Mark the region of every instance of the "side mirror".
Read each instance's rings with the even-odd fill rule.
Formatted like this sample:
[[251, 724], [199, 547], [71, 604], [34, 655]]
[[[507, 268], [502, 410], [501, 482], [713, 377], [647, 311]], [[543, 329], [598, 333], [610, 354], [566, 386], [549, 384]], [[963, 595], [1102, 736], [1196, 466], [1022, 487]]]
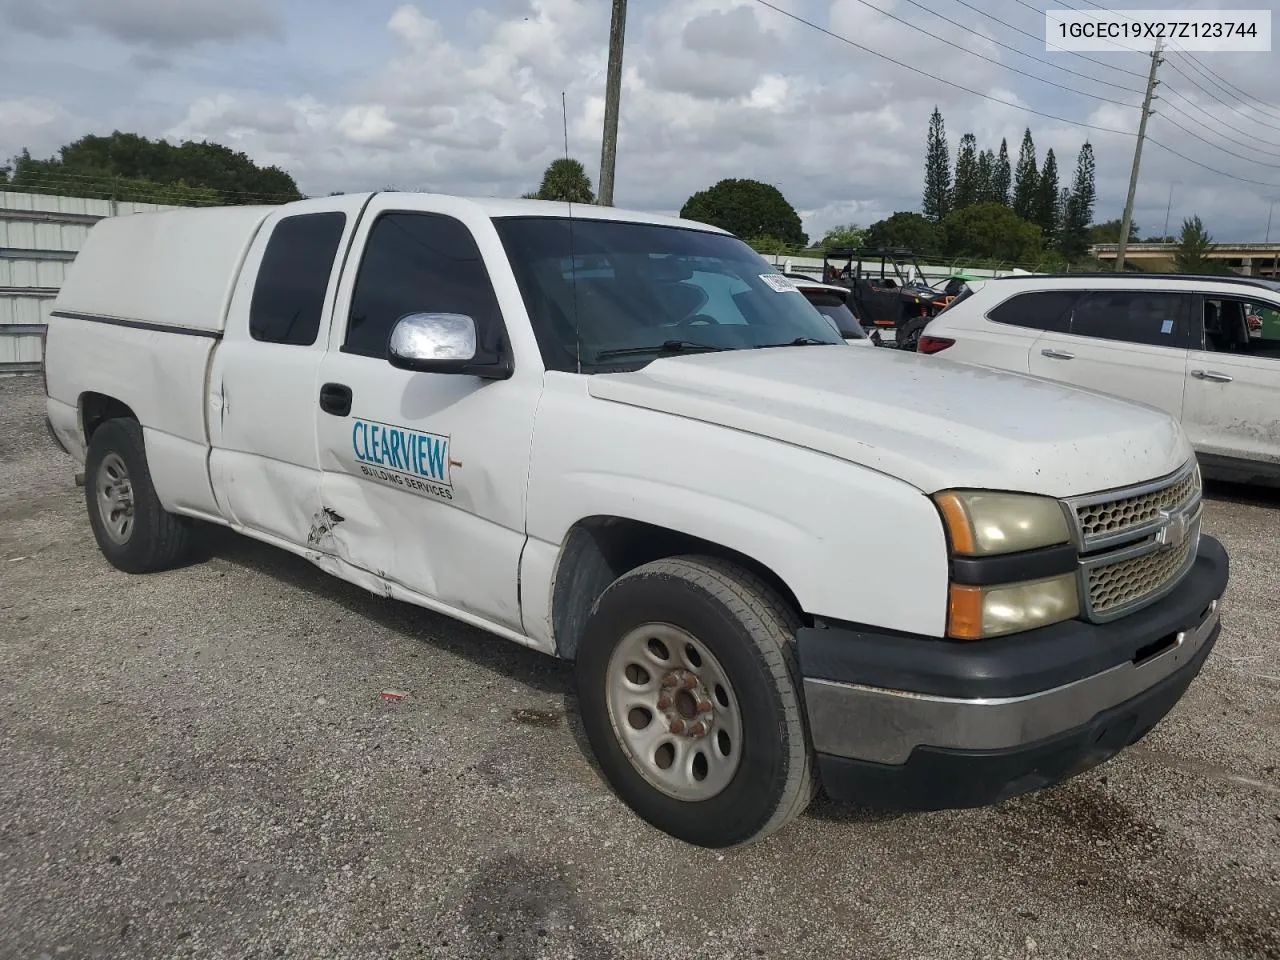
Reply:
[[388, 362], [397, 368], [420, 372], [473, 375], [488, 379], [505, 379], [511, 377], [512, 367], [509, 357], [482, 350], [479, 345], [475, 320], [470, 316], [448, 313], [415, 313], [400, 318], [393, 327], [388, 341]]

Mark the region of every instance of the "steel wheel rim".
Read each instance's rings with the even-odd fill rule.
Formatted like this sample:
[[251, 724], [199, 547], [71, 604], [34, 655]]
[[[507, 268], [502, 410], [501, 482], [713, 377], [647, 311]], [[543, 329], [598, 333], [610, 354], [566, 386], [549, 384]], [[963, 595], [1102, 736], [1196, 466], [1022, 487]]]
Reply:
[[606, 669], [606, 696], [608, 712], [616, 740], [634, 768], [649, 784], [673, 799], [694, 802], [708, 800], [726, 789], [739, 768], [743, 749], [741, 712], [734, 690], [722, 665], [704, 644], [686, 631], [665, 623], [646, 623], [628, 632], [615, 647]]
[[134, 523], [134, 501], [131, 480], [126, 466], [120, 456], [110, 452], [104, 458], [97, 471], [95, 484], [100, 518], [107, 536], [116, 544], [124, 544], [130, 539]]

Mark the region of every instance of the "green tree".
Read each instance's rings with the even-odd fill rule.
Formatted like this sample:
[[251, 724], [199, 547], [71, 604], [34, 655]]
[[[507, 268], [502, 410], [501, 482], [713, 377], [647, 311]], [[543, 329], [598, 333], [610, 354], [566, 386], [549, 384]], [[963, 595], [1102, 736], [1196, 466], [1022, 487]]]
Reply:
[[[1078, 155], [1076, 169], [1068, 198], [1063, 208], [1063, 221], [1058, 248], [1070, 262], [1082, 258], [1087, 254], [1090, 241], [1089, 229], [1096, 197], [1095, 162], [1091, 144], [1086, 140]], [[1117, 239], [1120, 224], [1117, 224]]]
[[896, 212], [890, 217], [872, 224], [868, 228], [864, 237], [864, 245], [869, 248], [892, 247], [906, 248], [919, 255], [935, 255], [942, 251], [942, 235], [938, 226], [917, 212]]
[[1006, 139], [1002, 138], [992, 177], [991, 201], [1008, 205], [1010, 202], [1010, 193], [1012, 181], [1012, 177], [1009, 154]]
[[855, 224], [838, 225], [827, 230], [818, 245], [819, 249], [847, 248], [862, 246], [866, 231]]
[[956, 160], [952, 209], [959, 209], [969, 206], [979, 201], [980, 196], [978, 160], [975, 135], [967, 132], [962, 138], [959, 145]]
[[718, 226], [741, 238], [776, 238], [787, 246], [802, 247], [808, 243], [798, 214], [776, 187], [752, 179], [726, 179], [691, 196], [681, 208], [680, 217]]
[[1036, 221], [1039, 179], [1034, 142], [1029, 127], [1024, 133], [1017, 164], [1014, 174], [1012, 209], [1021, 219], [1032, 222]]
[[167, 203], [178, 202], [207, 202], [211, 191], [219, 204], [275, 203], [301, 199], [302, 195], [292, 177], [278, 167], [259, 167], [247, 155], [216, 143], [187, 141], [177, 144], [117, 131], [108, 136], [89, 135], [61, 148], [57, 156], [42, 160], [33, 159], [26, 150], [14, 161], [14, 185], [48, 193]]
[[942, 224], [947, 255], [962, 256], [1028, 263], [1037, 263], [1041, 254], [1041, 235], [1039, 227], [1018, 217], [1009, 207], [998, 203], [984, 203], [951, 212]]
[[545, 170], [540, 187], [535, 196], [538, 200], [561, 201], [585, 204], [593, 204], [595, 200], [591, 181], [582, 163], [578, 160], [565, 157], [552, 161]]
[[1034, 212], [1031, 221], [1041, 228], [1043, 244], [1048, 247], [1054, 246], [1059, 232], [1060, 206], [1059, 178], [1055, 154], [1050, 148], [1046, 154], [1043, 166], [1037, 179]]
[[1215, 274], [1223, 272], [1221, 264], [1211, 259], [1209, 255], [1216, 246], [1197, 215], [1184, 220], [1174, 257], [1174, 271], [1178, 273], [1191, 274]]
[[[1119, 242], [1122, 225], [1122, 219], [1118, 218], [1103, 223], [1091, 225], [1088, 229], [1089, 240], [1091, 244], [1115, 244]], [[1128, 243], [1138, 242], [1139, 228], [1136, 222], [1131, 220]]]
[[996, 161], [995, 156], [991, 150], [987, 149], [979, 153], [976, 166], [977, 194], [975, 202], [988, 202], [999, 201], [995, 194], [995, 186], [994, 182]]
[[930, 120], [926, 147], [925, 182], [922, 206], [924, 216], [935, 223], [941, 221], [951, 209], [952, 199], [951, 168], [944, 121], [936, 105]]

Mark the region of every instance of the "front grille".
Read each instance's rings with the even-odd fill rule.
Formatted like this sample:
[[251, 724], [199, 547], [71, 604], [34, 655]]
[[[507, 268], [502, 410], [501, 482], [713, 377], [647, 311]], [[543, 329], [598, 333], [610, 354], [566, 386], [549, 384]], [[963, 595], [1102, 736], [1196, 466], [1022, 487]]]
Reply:
[[1080, 583], [1085, 615], [1096, 623], [1114, 619], [1148, 604], [1166, 594], [1189, 569], [1198, 550], [1202, 493], [1199, 472], [1193, 460], [1172, 476], [1143, 485], [1068, 500], [1068, 514], [1075, 522], [1074, 538], [1081, 553]]
[[1151, 524], [1159, 519], [1161, 510], [1174, 510], [1189, 504], [1200, 496], [1199, 473], [1193, 469], [1163, 488], [1092, 504], [1082, 505], [1076, 508], [1080, 534], [1085, 543], [1104, 537], [1109, 537]]
[[1169, 549], [1162, 549], [1125, 560], [1087, 568], [1086, 576], [1089, 608], [1095, 616], [1105, 616], [1133, 606], [1151, 596], [1162, 592], [1187, 566], [1198, 543], [1198, 524], [1180, 546]]

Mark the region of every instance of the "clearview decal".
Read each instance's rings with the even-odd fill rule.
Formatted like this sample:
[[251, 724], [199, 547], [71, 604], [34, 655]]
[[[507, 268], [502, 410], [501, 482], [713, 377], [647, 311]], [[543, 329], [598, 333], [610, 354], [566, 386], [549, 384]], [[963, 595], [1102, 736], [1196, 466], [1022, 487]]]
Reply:
[[450, 458], [450, 438], [374, 421], [356, 419], [352, 428], [352, 451], [360, 471], [366, 477], [419, 494], [452, 502], [451, 466], [457, 463]]

